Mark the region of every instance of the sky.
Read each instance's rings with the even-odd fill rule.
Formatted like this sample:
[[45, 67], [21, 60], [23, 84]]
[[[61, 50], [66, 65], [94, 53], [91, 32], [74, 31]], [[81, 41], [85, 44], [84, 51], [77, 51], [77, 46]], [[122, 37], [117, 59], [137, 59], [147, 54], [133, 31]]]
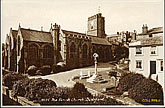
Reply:
[[69, 30], [77, 32], [86, 33], [87, 29], [87, 23], [88, 17], [92, 16], [98, 13], [99, 8], [100, 6], [100, 11], [105, 18], [105, 33], [109, 35], [112, 34], [116, 34], [116, 32], [127, 31], [131, 31], [136, 30], [139, 34], [142, 30], [141, 29], [143, 24], [147, 24], [149, 29], [156, 27], [163, 27], [163, 7], [163, 0], [2, 0], [1, 5], [1, 32], [1, 39], [4, 43], [6, 35], [9, 33], [11, 26], [13, 30], [18, 30], [19, 22], [22, 28], [28, 28], [37, 30], [41, 30], [42, 25], [44, 31], [49, 31], [51, 23], [56, 23], [60, 25], [62, 29]]

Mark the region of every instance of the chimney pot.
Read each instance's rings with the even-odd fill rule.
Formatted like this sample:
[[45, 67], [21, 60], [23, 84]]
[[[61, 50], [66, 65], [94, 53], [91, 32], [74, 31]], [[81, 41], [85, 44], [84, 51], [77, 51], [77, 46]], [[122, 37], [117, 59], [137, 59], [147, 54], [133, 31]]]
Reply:
[[43, 31], [43, 26], [41, 26], [41, 31]]

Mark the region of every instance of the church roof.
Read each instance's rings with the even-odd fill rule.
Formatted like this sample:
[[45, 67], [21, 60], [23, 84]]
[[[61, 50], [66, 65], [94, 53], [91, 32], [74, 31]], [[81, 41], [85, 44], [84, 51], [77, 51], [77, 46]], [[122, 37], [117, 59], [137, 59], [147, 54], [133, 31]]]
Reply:
[[17, 36], [18, 31], [16, 30], [12, 30], [12, 34], [15, 39]]
[[84, 34], [86, 33], [82, 33], [71, 31], [63, 30], [62, 31], [64, 34], [68, 34], [81, 35], [89, 37], [91, 39], [91, 43], [94, 44], [107, 45], [111, 45], [106, 38], [102, 38], [90, 35]]
[[21, 28], [21, 32], [24, 40], [30, 41], [43, 42], [52, 43], [53, 41], [53, 40], [52, 36], [50, 32], [40, 31], [28, 29]]
[[73, 31], [63, 30], [61, 31], [65, 34], [71, 34], [71, 33], [79, 35], [87, 35], [84, 33], [75, 32]]
[[93, 36], [91, 36], [92, 43], [94, 44], [107, 45], [111, 45], [106, 38], [101, 38]]

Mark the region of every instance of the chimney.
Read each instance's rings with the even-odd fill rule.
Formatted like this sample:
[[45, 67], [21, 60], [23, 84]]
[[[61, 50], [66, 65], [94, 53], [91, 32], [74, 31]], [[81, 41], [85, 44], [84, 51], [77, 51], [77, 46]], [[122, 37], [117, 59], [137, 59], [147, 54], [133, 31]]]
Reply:
[[43, 26], [41, 26], [41, 31], [43, 31]]
[[143, 24], [142, 30], [142, 34], [147, 34], [148, 32], [148, 28], [146, 23], [145, 25]]
[[132, 35], [132, 40], [136, 40], [136, 31], [135, 29]]

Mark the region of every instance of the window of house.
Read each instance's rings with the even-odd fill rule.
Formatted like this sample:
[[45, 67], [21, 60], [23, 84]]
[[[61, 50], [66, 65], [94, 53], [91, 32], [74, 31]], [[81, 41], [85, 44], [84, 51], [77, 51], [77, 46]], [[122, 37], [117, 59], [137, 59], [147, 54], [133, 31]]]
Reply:
[[142, 54], [142, 47], [136, 47], [136, 54]]
[[142, 69], [142, 60], [136, 60], [136, 68], [141, 69]]
[[151, 55], [155, 55], [156, 53], [156, 46], [152, 46], [150, 50]]
[[149, 37], [152, 37], [152, 34], [150, 34]]
[[160, 70], [163, 71], [163, 61], [160, 61]]

